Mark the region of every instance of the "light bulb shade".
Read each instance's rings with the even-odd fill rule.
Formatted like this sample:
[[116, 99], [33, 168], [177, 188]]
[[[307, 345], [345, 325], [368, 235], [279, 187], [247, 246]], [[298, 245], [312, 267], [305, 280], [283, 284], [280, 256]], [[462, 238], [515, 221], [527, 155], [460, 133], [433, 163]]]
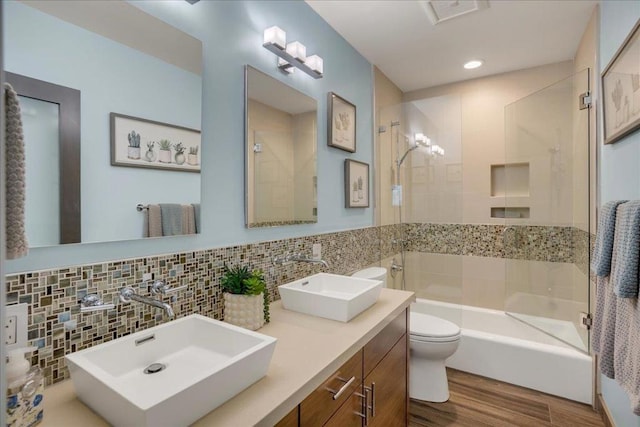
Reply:
[[286, 44], [286, 52], [290, 55], [302, 62], [306, 62], [306, 47], [301, 43], [297, 41]]
[[310, 68], [320, 74], [323, 74], [323, 59], [317, 55], [312, 55], [307, 58], [305, 62], [309, 67]]
[[286, 45], [286, 32], [277, 26], [274, 26], [269, 28], [264, 31], [264, 39], [263, 44], [272, 44], [284, 50]]

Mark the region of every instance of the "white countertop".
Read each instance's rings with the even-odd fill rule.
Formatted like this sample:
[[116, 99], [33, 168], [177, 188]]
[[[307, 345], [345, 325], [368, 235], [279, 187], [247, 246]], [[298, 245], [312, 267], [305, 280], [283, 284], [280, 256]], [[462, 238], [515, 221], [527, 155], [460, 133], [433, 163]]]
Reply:
[[[194, 426], [271, 426], [276, 423], [320, 385], [335, 371], [415, 300], [413, 292], [383, 289], [376, 304], [347, 323], [329, 320], [284, 310], [280, 300], [271, 304], [271, 322], [256, 332], [278, 338], [272, 360], [266, 376], [195, 423]], [[43, 427], [93, 427], [108, 426], [107, 422], [78, 400], [71, 380], [48, 387], [45, 391]]]

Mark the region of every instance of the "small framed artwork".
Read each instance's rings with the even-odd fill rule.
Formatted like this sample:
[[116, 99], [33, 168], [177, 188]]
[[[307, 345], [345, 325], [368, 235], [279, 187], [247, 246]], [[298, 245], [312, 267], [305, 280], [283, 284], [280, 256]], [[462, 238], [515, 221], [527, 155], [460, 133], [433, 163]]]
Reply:
[[328, 95], [328, 145], [332, 147], [338, 148], [352, 153], [356, 152], [356, 106], [348, 101], [332, 92], [331, 91]]
[[640, 19], [636, 24], [602, 74], [603, 102], [604, 132], [604, 144], [611, 144], [640, 128]]
[[200, 173], [201, 132], [197, 130], [150, 120], [110, 112], [111, 165], [116, 166], [148, 168]]
[[345, 208], [364, 208], [369, 207], [369, 165], [365, 163], [353, 160], [346, 159], [344, 164], [345, 172]]

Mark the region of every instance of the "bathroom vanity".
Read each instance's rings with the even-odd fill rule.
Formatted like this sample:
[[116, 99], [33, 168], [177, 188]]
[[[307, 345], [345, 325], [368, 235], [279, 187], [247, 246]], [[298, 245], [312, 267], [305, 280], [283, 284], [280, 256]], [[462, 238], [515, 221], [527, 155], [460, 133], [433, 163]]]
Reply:
[[[280, 300], [271, 304], [271, 322], [258, 332], [277, 338], [277, 344], [266, 376], [195, 423], [196, 426], [286, 426], [309, 425], [364, 426], [363, 402], [367, 402], [367, 426], [383, 426], [406, 425], [408, 409], [407, 374], [408, 359], [407, 318], [409, 306], [415, 299], [413, 292], [383, 289], [377, 303], [347, 323], [310, 316], [283, 309]], [[108, 426], [106, 422], [77, 399], [70, 380], [45, 389], [45, 414], [43, 426]]]

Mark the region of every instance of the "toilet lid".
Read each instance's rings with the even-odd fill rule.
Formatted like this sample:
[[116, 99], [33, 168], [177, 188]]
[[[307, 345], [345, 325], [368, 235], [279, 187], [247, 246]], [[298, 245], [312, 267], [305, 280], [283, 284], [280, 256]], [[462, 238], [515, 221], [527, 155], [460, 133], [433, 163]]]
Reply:
[[371, 267], [356, 272], [352, 274], [352, 277], [366, 278], [369, 279], [382, 280], [386, 276], [387, 270], [381, 267]]
[[460, 335], [460, 328], [455, 324], [453, 322], [430, 315], [421, 313], [410, 312], [410, 334], [413, 336], [438, 338], [453, 337]]

